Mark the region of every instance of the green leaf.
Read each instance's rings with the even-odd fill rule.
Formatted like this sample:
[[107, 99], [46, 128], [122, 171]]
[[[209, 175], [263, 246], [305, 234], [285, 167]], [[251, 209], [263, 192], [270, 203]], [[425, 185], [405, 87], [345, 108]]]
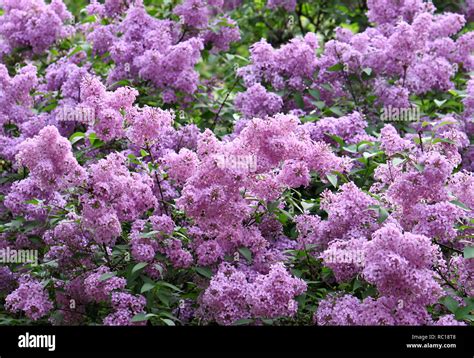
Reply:
[[473, 307], [470, 305], [462, 307], [460, 307], [458, 308], [454, 314], [455, 314], [455, 318], [458, 320], [465, 320], [470, 313], [470, 312], [474, 310], [474, 307]]
[[456, 122], [450, 121], [448, 120], [444, 120], [446, 121], [443, 121], [436, 125], [435, 128], [439, 128], [446, 125], [456, 124]]
[[76, 132], [70, 136], [69, 140], [71, 143], [73, 145], [79, 141], [83, 139], [84, 139], [85, 135], [83, 132]]
[[96, 18], [95, 15], [90, 15], [86, 17], [80, 22], [83, 23], [87, 23], [96, 22]]
[[423, 172], [425, 167], [424, 166], [423, 164], [415, 163], [414, 166], [419, 172]]
[[145, 262], [141, 262], [141, 263], [136, 264], [133, 268], [131, 272], [132, 274], [136, 274], [134, 273], [138, 272], [148, 265], [149, 264]]
[[278, 221], [284, 225], [288, 222], [288, 218], [285, 214], [281, 213], [280, 212], [277, 216]]
[[363, 157], [366, 159], [371, 158], [382, 154], [385, 152], [379, 151], [375, 152], [371, 152], [373, 153], [365, 152], [363, 153]]
[[463, 253], [465, 259], [470, 259], [474, 258], [474, 246], [472, 246], [464, 248]]
[[461, 208], [466, 211], [470, 212], [471, 211], [470, 208], [465, 205], [465, 204], [458, 200], [453, 200], [449, 202]]
[[105, 281], [112, 277], [113, 277], [117, 275], [117, 272], [107, 272], [109, 273], [104, 273], [104, 274], [100, 276], [99, 281]]
[[401, 158], [394, 158], [392, 161], [392, 162], [395, 167], [399, 165], [405, 161], [405, 159]]
[[448, 94], [449, 92], [452, 96], [456, 97], [458, 96], [458, 92], [454, 89], [450, 89], [449, 91], [448, 89]]
[[344, 147], [343, 146], [343, 150], [344, 150], [351, 153], [358, 153], [357, 149], [357, 145], [355, 144], [351, 144], [351, 145]]
[[157, 297], [159, 298], [161, 302], [167, 306], [171, 305], [170, 304], [170, 295], [169, 291], [161, 290], [156, 293]]
[[279, 203], [279, 201], [272, 201], [267, 204], [267, 208], [268, 212], [273, 212], [278, 209]]
[[332, 84], [327, 83], [323, 83], [321, 86], [321, 87], [330, 92], [334, 91], [333, 90], [332, 86], [330, 85]]
[[160, 316], [162, 316], [170, 318], [172, 320], [178, 320], [178, 318], [174, 316], [174, 315], [169, 312], [165, 311], [161, 311], [160, 314]]
[[305, 211], [310, 211], [312, 208], [316, 206], [316, 202], [313, 202], [304, 200], [300, 202], [302, 207]]
[[95, 143], [91, 146], [94, 148], [98, 148], [102, 147], [105, 143], [102, 141], [98, 139], [95, 139], [94, 142]]
[[176, 325], [175, 322], [172, 321], [172, 320], [165, 318], [161, 318], [161, 319], [166, 325], [170, 326], [174, 326]]
[[370, 77], [371, 76], [373, 71], [372, 70], [371, 68], [364, 68], [362, 71], [363, 73]]
[[382, 223], [388, 218], [389, 214], [387, 210], [385, 208], [381, 207], [380, 206], [379, 212], [378, 223]]
[[41, 112], [49, 112], [56, 108], [58, 105], [59, 104], [55, 101], [46, 106], [41, 109]]
[[328, 68], [327, 71], [334, 72], [341, 71], [344, 67], [342, 63], [338, 63]]
[[336, 135], [332, 135], [328, 133], [324, 133], [333, 139], [335, 141], [342, 147], [345, 145], [344, 140], [340, 137]]
[[370, 141], [363, 140], [358, 143], [357, 144], [357, 149], [359, 150], [368, 146], [374, 146], [375, 144], [374, 142]]
[[204, 267], [196, 267], [195, 270], [197, 273], [207, 278], [212, 278], [212, 273], [211, 269]]
[[338, 182], [338, 176], [334, 174], [326, 174], [326, 177], [331, 184], [336, 188], [337, 188]]
[[361, 281], [356, 279], [354, 282], [352, 290], [355, 291], [359, 288], [363, 286]]
[[343, 116], [344, 114], [340, 109], [339, 107], [335, 106], [334, 106], [330, 108], [330, 111], [338, 116]]
[[239, 253], [243, 255], [246, 260], [250, 263], [252, 263], [252, 255], [251, 251], [247, 248], [245, 247], [243, 247], [238, 249]]
[[232, 324], [235, 326], [244, 325], [249, 325], [247, 324], [253, 323], [253, 319], [241, 319], [236, 321]]
[[76, 46], [74, 50], [70, 52], [67, 56], [69, 58], [78, 53], [82, 51], [82, 49], [81, 45], [77, 45], [79, 46]]
[[109, 88], [116, 88], [122, 86], [127, 86], [131, 85], [131, 81], [127, 79], [125, 79], [112, 83], [113, 84], [109, 85]]
[[301, 278], [303, 273], [301, 270], [296, 269], [292, 268], [294, 269], [291, 269], [291, 273], [296, 277]]
[[131, 162], [135, 164], [138, 164], [139, 166], [140, 162], [134, 154], [130, 154], [127, 156], [130, 161]]
[[313, 104], [314, 102], [315, 106], [321, 110], [326, 106], [326, 105], [324, 101], [314, 101]]
[[144, 313], [139, 313], [132, 317], [131, 322], [142, 322], [148, 320], [148, 318], [146, 314]]
[[458, 306], [458, 302], [455, 300], [450, 296], [446, 296], [442, 298], [441, 297], [440, 301], [449, 311], [453, 313], [457, 310]]
[[[290, 221], [294, 220], [293, 216], [287, 211], [282, 209], [279, 209], [279, 212], [283, 215], [287, 217]], [[279, 219], [280, 221], [280, 218]]]
[[434, 101], [437, 107], [440, 107], [438, 108], [442, 107], [444, 103], [446, 103], [447, 100], [437, 100], [435, 99]]
[[456, 144], [455, 142], [449, 139], [445, 138], [436, 138], [432, 140], [432, 144], [436, 144], [441, 142], [446, 143], [452, 144]]
[[90, 133], [88, 138], [90, 142], [91, 146], [93, 146], [95, 141], [97, 140], [97, 135], [94, 133]]
[[144, 293], [149, 291], [153, 289], [156, 285], [153, 283], [145, 283], [142, 287], [140, 293]]
[[293, 96], [294, 99], [297, 105], [300, 109], [303, 109], [305, 106], [304, 100], [303, 99], [301, 95], [302, 94], [296, 93]]
[[170, 288], [175, 291], [179, 292], [183, 291], [176, 286], [170, 283], [163, 281], [161, 281], [157, 283], [160, 286], [164, 286]]
[[145, 238], [150, 238], [155, 236], [161, 233], [159, 232], [161, 231], [151, 231], [146, 233], [140, 234], [140, 237]]
[[317, 100], [320, 100], [320, 94], [319, 90], [313, 89], [309, 89], [308, 91], [311, 95], [311, 96]]
[[382, 223], [388, 218], [389, 214], [387, 210], [379, 205], [372, 205], [368, 207], [368, 210], [373, 210], [378, 213], [378, 222], [381, 223]]

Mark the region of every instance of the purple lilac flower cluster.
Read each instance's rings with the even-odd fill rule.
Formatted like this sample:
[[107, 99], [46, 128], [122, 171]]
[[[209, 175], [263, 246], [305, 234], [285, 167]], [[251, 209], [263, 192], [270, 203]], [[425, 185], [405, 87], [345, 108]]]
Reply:
[[201, 57], [201, 52], [206, 44], [210, 44], [215, 52], [228, 50], [230, 43], [240, 40], [240, 34], [236, 22], [226, 16], [223, 10], [223, 1], [185, 0], [172, 11], [179, 17], [179, 21], [160, 20], [148, 15], [141, 1], [135, 1], [127, 6], [112, 6], [115, 1], [106, 1], [105, 5], [94, 3], [88, 7], [90, 12], [104, 18], [113, 18], [108, 25], [95, 24], [89, 28], [87, 38], [93, 45], [94, 51], [99, 54], [109, 53], [111, 59], [115, 64], [115, 68], [108, 74], [108, 82], [112, 83], [123, 79], [137, 78], [149, 81], [156, 87], [163, 91], [162, 97], [165, 102], [175, 102], [179, 93], [190, 95], [197, 90], [199, 76], [194, 68]]
[[[61, 0], [3, 0], [0, 23], [0, 250], [34, 250], [39, 265], [23, 262], [1, 264], [0, 275], [0, 313], [26, 323], [130, 325], [220, 324], [415, 325], [472, 325], [474, 285], [474, 175], [473, 121], [474, 109], [474, 34], [467, 26], [474, 4], [466, 0], [465, 15], [438, 11], [433, 4], [417, 0], [367, 0], [367, 20], [372, 24], [355, 34], [346, 27], [337, 29], [334, 38], [323, 43], [321, 34], [302, 30], [281, 44], [263, 38], [236, 51], [232, 44], [241, 42], [239, 11], [250, 11], [245, 1], [181, 0], [172, 6], [146, 6], [142, 0], [92, 0], [76, 21]], [[381, 113], [388, 108], [411, 111], [421, 108], [418, 119], [409, 123], [385, 122]], [[297, 0], [269, 0], [262, 5], [276, 14], [302, 10]], [[209, 73], [231, 59], [241, 61], [235, 73], [209, 79]]]
[[12, 53], [15, 49], [24, 48], [34, 54], [41, 53], [57, 41], [71, 35], [74, 31], [74, 27], [66, 23], [73, 18], [62, 0], [54, 0], [48, 4], [41, 0], [37, 0], [33, 1], [25, 0], [18, 1], [14, 0], [2, 0], [2, 7], [4, 11], [4, 15], [0, 17], [0, 56]]

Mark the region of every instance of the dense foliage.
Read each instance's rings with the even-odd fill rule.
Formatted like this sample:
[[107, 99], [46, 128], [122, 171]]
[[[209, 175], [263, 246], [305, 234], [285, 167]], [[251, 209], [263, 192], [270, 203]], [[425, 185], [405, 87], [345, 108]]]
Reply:
[[297, 0], [124, 0], [86, 1], [0, 0], [0, 324], [113, 325], [471, 325], [474, 321], [474, 122], [474, 1], [370, 0], [301, 1]]

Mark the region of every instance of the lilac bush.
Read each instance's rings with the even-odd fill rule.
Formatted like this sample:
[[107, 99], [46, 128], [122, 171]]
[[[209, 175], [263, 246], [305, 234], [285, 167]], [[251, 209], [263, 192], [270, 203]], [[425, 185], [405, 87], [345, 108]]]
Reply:
[[[2, 0], [0, 7], [0, 324], [113, 325], [472, 325], [474, 321], [474, 151], [473, 2], [466, 1], [445, 11], [421, 0], [389, 1], [370, 0], [354, 6], [276, 0], [263, 1], [184, 0], [169, 2], [94, 0], [79, 10], [72, 1]], [[22, 253], [30, 253], [34, 260], [25, 260]]]

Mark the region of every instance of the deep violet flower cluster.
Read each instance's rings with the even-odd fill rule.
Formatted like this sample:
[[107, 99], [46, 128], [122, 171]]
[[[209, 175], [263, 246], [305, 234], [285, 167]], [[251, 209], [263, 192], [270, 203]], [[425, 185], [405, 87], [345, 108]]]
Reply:
[[[26, 324], [139, 325], [262, 324], [371, 325], [472, 325], [474, 285], [474, 145], [474, 76], [474, 34], [467, 25], [474, 17], [474, 2], [466, 1], [461, 13], [442, 12], [422, 0], [367, 0], [366, 26], [338, 28], [328, 41], [323, 31], [309, 32], [302, 22], [281, 30], [248, 28], [247, 14], [271, 13], [272, 20], [307, 9], [295, 0], [267, 0], [255, 10], [246, 0], [182, 0], [158, 5], [140, 0], [95, 0], [73, 16], [61, 0], [2, 0], [0, 15], [0, 253], [31, 249], [37, 254], [38, 265], [18, 261], [0, 265], [0, 314]], [[402, 121], [382, 115], [390, 108], [418, 113], [415, 121]], [[274, 32], [281, 37], [253, 38]]]

